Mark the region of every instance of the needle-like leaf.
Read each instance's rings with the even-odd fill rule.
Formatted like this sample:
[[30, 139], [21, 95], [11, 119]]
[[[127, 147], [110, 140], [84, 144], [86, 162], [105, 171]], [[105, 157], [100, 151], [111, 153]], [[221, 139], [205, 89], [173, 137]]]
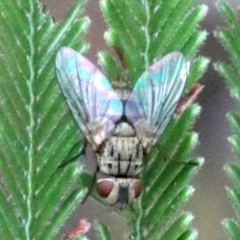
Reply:
[[[206, 36], [206, 32], [201, 30], [199, 24], [207, 13], [206, 5], [200, 5], [194, 0], [173, 1], [163, 0], [159, 1], [153, 0], [130, 0], [126, 1], [112, 0], [101, 0], [101, 7], [103, 15], [108, 25], [108, 29], [105, 35], [106, 43], [114, 50], [100, 53], [99, 62], [109, 79], [130, 82], [133, 87], [139, 76], [157, 59], [172, 51], [182, 51], [186, 58], [191, 64], [190, 72], [185, 89], [187, 91], [203, 75], [209, 61], [202, 57], [196, 57], [198, 51]], [[196, 232], [191, 225], [192, 215], [183, 211], [182, 207], [193, 193], [193, 188], [188, 184], [203, 162], [202, 158], [196, 157], [193, 152], [198, 140], [197, 133], [190, 133], [189, 130], [199, 114], [200, 109], [197, 105], [193, 105], [184, 112], [178, 119], [174, 119], [161, 137], [157, 145], [145, 159], [145, 165], [142, 173], [143, 187], [143, 193], [138, 202], [132, 204], [132, 211], [129, 210], [128, 218], [130, 225], [131, 239], [196, 239]]]
[[[240, 106], [240, 75], [239, 71], [240, 67], [240, 49], [239, 45], [240, 37], [240, 21], [233, 9], [226, 3], [222, 2], [218, 4], [218, 9], [226, 23], [226, 26], [218, 27], [215, 31], [215, 35], [226, 50], [229, 55], [230, 61], [228, 62], [218, 62], [215, 64], [215, 68], [224, 79], [225, 80], [233, 98], [238, 106]], [[240, 118], [239, 113], [232, 112], [227, 115], [229, 123], [231, 127], [233, 134], [229, 139], [231, 145], [235, 152], [236, 156], [234, 163], [228, 164], [225, 165], [224, 169], [233, 184], [232, 189], [227, 188], [227, 193], [233, 205], [237, 215], [237, 219], [226, 219], [223, 221], [223, 225], [229, 238], [233, 240], [239, 239], [240, 229], [239, 224], [240, 204], [240, 190], [239, 186], [240, 182], [240, 169], [239, 165], [240, 155]]]
[[39, 239], [52, 239], [76, 206], [86, 194], [85, 187], [80, 190], [76, 183], [80, 173], [80, 166], [75, 164], [65, 168], [60, 167], [62, 161], [64, 161], [73, 145], [79, 141], [79, 133], [68, 111], [55, 78], [54, 61], [57, 50], [63, 45], [71, 45], [83, 52], [87, 47], [82, 38], [88, 26], [88, 20], [84, 18], [79, 19], [79, 14], [83, 13], [83, 2], [79, 2], [71, 8], [63, 23], [57, 24], [47, 14], [43, 13], [42, 7], [37, 0], [29, 1], [10, 0], [0, 2], [0, 86], [0, 117], [0, 172], [1, 176], [0, 205], [0, 233], [1, 239], [22, 239], [26, 240]]

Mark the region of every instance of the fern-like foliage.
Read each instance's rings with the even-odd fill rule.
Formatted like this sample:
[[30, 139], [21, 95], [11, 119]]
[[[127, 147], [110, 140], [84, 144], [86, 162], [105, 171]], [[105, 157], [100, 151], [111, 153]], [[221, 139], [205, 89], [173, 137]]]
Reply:
[[0, 173], [1, 177], [0, 204], [0, 239], [45, 240], [52, 239], [66, 219], [86, 193], [86, 189], [79, 190], [76, 184], [80, 171], [79, 166], [73, 165], [67, 168], [60, 168], [61, 162], [66, 159], [70, 150], [79, 140], [78, 131], [68, 111], [64, 100], [57, 84], [54, 71], [54, 61], [57, 50], [63, 45], [71, 45], [83, 52], [87, 46], [81, 38], [89, 25], [87, 19], [78, 20], [83, 8], [83, 3], [78, 1], [69, 12], [62, 24], [57, 24], [47, 15], [42, 12], [42, 8], [37, 0], [9, 0], [0, 2], [0, 100]]
[[[203, 74], [209, 61], [202, 57], [196, 57], [200, 47], [206, 37], [206, 32], [201, 30], [199, 24], [207, 13], [207, 6], [199, 5], [196, 0], [159, 0], [130, 0], [126, 1], [112, 0], [101, 0], [101, 9], [109, 28], [105, 35], [106, 42], [110, 48], [108, 52], [99, 53], [99, 62], [108, 78], [115, 81], [127, 81], [133, 86], [140, 75], [157, 59], [172, 51], [181, 51], [191, 63], [191, 68], [185, 89], [186, 93], [190, 88]], [[198, 141], [197, 133], [190, 133], [189, 130], [199, 114], [200, 110], [199, 106], [192, 104], [180, 117], [173, 120], [161, 137], [157, 145], [145, 159], [145, 166], [142, 173], [143, 191], [139, 201], [133, 204], [128, 212], [128, 220], [130, 224], [130, 234], [129, 239], [172, 239], [194, 239], [196, 234], [191, 225], [192, 215], [183, 211], [182, 207], [193, 193], [193, 188], [188, 184], [202, 163], [202, 159], [195, 156], [193, 151]]]
[[[227, 84], [230, 90], [232, 96], [238, 106], [240, 106], [240, 71], [239, 73], [240, 65], [240, 48], [239, 44], [240, 40], [240, 19], [234, 11], [227, 3], [221, 3], [218, 5], [218, 9], [226, 23], [226, 26], [218, 27], [216, 31], [215, 30], [215, 35], [219, 40], [228, 53], [230, 58], [230, 62], [219, 62], [215, 64], [215, 68], [223, 77]], [[240, 208], [240, 147], [239, 149], [240, 141], [240, 117], [239, 112], [232, 112], [227, 115], [229, 123], [231, 127], [233, 134], [229, 139], [229, 141], [236, 154], [236, 158], [234, 162], [225, 166], [225, 170], [228, 176], [231, 180], [233, 185], [232, 188], [228, 188], [227, 192], [236, 212], [237, 219], [228, 219], [224, 220], [223, 224], [230, 239], [236, 240], [239, 239], [240, 233], [240, 224], [239, 220]]]

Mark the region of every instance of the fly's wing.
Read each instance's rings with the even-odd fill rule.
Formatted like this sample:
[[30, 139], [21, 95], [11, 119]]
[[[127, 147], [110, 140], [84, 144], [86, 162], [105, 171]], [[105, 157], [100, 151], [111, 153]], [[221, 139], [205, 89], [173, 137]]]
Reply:
[[59, 84], [75, 119], [78, 125], [84, 134], [86, 138], [94, 150], [101, 144], [115, 127], [115, 123], [122, 115], [123, 111], [123, 107], [121, 102], [116, 95], [109, 82], [101, 72], [91, 62], [75, 51], [69, 48], [63, 47], [65, 48], [60, 49], [56, 58], [56, 71]]
[[179, 52], [174, 52], [167, 55], [155, 63], [146, 70], [138, 80], [128, 101], [125, 109], [127, 118], [135, 127], [139, 139], [141, 139], [143, 146], [148, 150], [157, 140], [168, 124], [180, 98], [184, 87], [189, 67], [189, 63], [185, 61], [184, 56]]

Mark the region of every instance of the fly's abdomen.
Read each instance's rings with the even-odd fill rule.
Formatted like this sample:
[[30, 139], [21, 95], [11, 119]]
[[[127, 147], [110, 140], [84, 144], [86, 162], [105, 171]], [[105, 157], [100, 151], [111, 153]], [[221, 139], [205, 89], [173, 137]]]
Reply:
[[143, 154], [143, 150], [139, 141], [136, 136], [126, 137], [112, 136], [106, 143], [103, 149], [103, 151], [98, 157], [98, 161], [99, 167], [101, 172], [109, 175], [126, 177], [130, 176], [134, 176], [138, 175], [141, 170]]

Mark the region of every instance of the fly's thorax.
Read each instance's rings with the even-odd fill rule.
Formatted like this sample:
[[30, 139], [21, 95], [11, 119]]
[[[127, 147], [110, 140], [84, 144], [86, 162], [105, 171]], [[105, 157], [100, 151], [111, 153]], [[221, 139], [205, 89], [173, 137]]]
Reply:
[[99, 178], [97, 182], [97, 190], [100, 196], [104, 198], [110, 205], [114, 205], [121, 209], [125, 208], [132, 201], [140, 196], [142, 189], [141, 183], [139, 179], [135, 178]]
[[126, 83], [122, 81], [123, 82], [112, 82], [112, 85], [116, 93], [120, 100], [124, 102], [124, 101], [128, 100], [131, 93], [131, 92], [128, 88], [127, 84]]
[[113, 135], [108, 138], [102, 147], [100, 152], [97, 155], [99, 168], [102, 173], [115, 176], [126, 176], [135, 177], [140, 173], [142, 166], [143, 153], [143, 149], [141, 143], [137, 137], [133, 128], [126, 122], [122, 122], [117, 125], [113, 134]]

